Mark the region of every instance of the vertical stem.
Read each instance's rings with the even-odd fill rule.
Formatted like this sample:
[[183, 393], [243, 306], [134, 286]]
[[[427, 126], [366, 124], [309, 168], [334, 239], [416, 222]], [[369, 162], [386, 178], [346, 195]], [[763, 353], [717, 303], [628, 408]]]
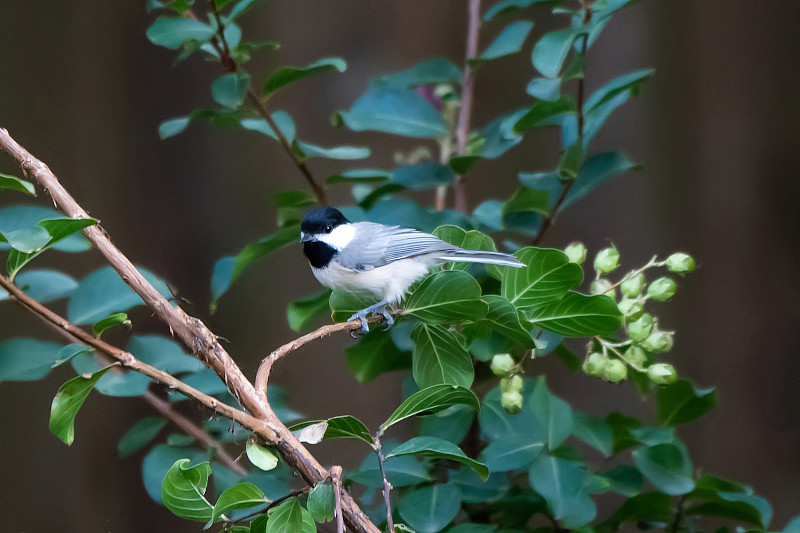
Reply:
[[376, 432], [374, 439], [375, 448], [378, 459], [379, 467], [383, 482], [383, 494], [387, 512], [387, 529], [388, 533], [395, 533], [394, 525], [392, 516], [390, 492], [392, 487], [386, 477], [384, 465], [385, 459], [382, 451], [382, 447], [380, 439], [382, 430]]
[[[480, 0], [469, 0], [467, 37], [464, 70], [462, 82], [461, 99], [456, 131], [456, 152], [460, 157], [465, 154], [470, 125], [475, 76], [474, 69], [465, 61], [477, 56], [480, 24]], [[455, 210], [464, 212], [467, 206], [466, 192], [463, 181], [463, 175], [455, 175], [454, 187], [455, 197]]]
[[341, 477], [342, 475], [342, 467], [337, 465], [331, 467], [330, 471], [331, 475], [332, 483], [334, 489], [335, 505], [335, 515], [336, 519], [337, 533], [344, 533], [344, 527], [341, 504], [341, 491], [343, 490]]

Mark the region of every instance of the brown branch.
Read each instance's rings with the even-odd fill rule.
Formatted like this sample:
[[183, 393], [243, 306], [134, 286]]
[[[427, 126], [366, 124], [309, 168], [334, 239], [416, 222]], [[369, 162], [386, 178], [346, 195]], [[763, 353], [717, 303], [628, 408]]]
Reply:
[[[69, 330], [89, 346], [109, 349], [127, 367], [155, 378], [199, 401], [209, 407], [249, 428], [276, 447], [288, 465], [310, 485], [329, 478], [329, 474], [277, 417], [263, 394], [258, 393], [214, 335], [201, 320], [190, 316], [178, 306], [173, 307], [141, 274], [112, 242], [100, 225], [86, 227], [83, 232], [127, 284], [186, 345], [196, 356], [207, 363], [223, 380], [231, 393], [250, 414], [244, 413], [190, 387], [168, 374], [143, 364], [126, 352], [122, 352], [90, 335], [53, 313], [48, 319], [62, 328], [72, 327], [75, 331]], [[46, 165], [34, 157], [14, 140], [5, 129], [0, 128], [0, 146], [17, 159], [26, 174], [31, 174], [50, 195], [56, 204], [70, 217], [83, 219], [89, 216], [66, 190]], [[343, 513], [354, 531], [377, 533], [377, 529], [348, 494], [343, 494]], [[20, 292], [12, 284], [11, 289]]]
[[392, 486], [387, 479], [384, 466], [385, 460], [382, 449], [381, 437], [382, 431], [378, 430], [375, 434], [373, 439], [378, 460], [379, 468], [383, 484], [383, 493], [387, 516], [387, 529], [388, 533], [395, 533], [391, 505], [391, 492]]
[[344, 528], [341, 505], [341, 495], [343, 490], [342, 483], [342, 467], [335, 464], [330, 470], [332, 483], [334, 491], [335, 507], [335, 513], [337, 529], [337, 533], [344, 533]]
[[[460, 156], [465, 155], [470, 126], [475, 77], [475, 71], [467, 61], [477, 56], [480, 24], [480, 0], [469, 0], [468, 11], [468, 23], [465, 62], [462, 81], [461, 98], [456, 131], [456, 153]], [[467, 207], [466, 191], [463, 176], [460, 174], [455, 176], [454, 183], [454, 206], [457, 211], [465, 212]]]
[[[550, 215], [543, 220], [542, 225], [532, 242], [533, 245], [539, 245], [543, 240], [545, 235], [552, 225], [554, 220], [576, 179], [571, 179], [565, 183], [557, 200], [550, 212]], [[578, 78], [577, 85], [577, 103], [578, 137], [577, 142], [583, 142], [584, 127], [585, 121], [584, 105], [585, 97], [585, 71], [584, 74]], [[591, 5], [584, 5], [585, 11], [583, 21], [584, 25], [591, 21], [592, 15]], [[582, 36], [581, 51], [585, 58], [588, 46], [588, 32]]]
[[[247, 94], [248, 99], [261, 117], [265, 120], [276, 136], [280, 144], [302, 174], [314, 193], [320, 205], [328, 205], [326, 191], [316, 181], [308, 167], [296, 152], [288, 139], [279, 128], [268, 111], [264, 102], [253, 89], [248, 89]], [[222, 22], [214, 0], [209, 0], [212, 12], [217, 24], [217, 34], [211, 42], [220, 57], [221, 64], [227, 72], [236, 72], [240, 68], [231, 55], [228, 43], [225, 37]]]

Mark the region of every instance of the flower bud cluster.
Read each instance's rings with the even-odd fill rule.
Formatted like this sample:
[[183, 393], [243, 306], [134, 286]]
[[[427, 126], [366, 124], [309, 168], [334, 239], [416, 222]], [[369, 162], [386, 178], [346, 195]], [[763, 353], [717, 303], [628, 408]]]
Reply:
[[513, 357], [509, 354], [497, 354], [492, 357], [490, 364], [490, 368], [494, 374], [501, 377], [500, 383], [501, 395], [501, 404], [504, 410], [510, 414], [517, 414], [522, 410], [523, 404], [523, 398], [522, 394], [523, 384], [523, 379], [517, 372], [518, 368], [517, 364]]

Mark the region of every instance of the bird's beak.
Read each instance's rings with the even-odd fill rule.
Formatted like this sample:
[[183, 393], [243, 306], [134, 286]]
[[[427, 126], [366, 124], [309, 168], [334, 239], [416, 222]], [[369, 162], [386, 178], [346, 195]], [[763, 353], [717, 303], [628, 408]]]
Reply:
[[307, 234], [301, 231], [300, 239], [300, 243], [303, 243], [312, 241], [316, 240], [314, 236], [315, 235]]

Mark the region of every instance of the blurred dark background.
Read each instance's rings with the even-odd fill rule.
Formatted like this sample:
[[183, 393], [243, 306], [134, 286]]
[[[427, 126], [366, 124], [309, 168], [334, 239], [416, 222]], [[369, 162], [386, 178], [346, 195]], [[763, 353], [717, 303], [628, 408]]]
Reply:
[[[663, 324], [678, 331], [670, 362], [700, 386], [719, 386], [720, 407], [681, 430], [697, 469], [751, 484], [775, 506], [774, 530], [800, 511], [800, 358], [797, 333], [800, 296], [796, 276], [799, 181], [797, 177], [800, 41], [794, 0], [706, 2], [644, 0], [616, 15], [590, 53], [587, 83], [591, 89], [624, 72], [653, 66], [658, 72], [639, 97], [612, 116], [595, 149], [623, 149], [645, 169], [615, 180], [566, 212], [549, 235], [547, 244], [560, 247], [579, 239], [595, 250], [613, 240], [622, 253], [623, 268], [635, 268], [656, 253], [686, 250], [698, 258], [699, 270], [681, 282], [677, 296], [659, 312]], [[99, 219], [123, 252], [179, 287], [189, 310], [228, 340], [228, 349], [251, 377], [261, 356], [294, 336], [285, 322], [285, 303], [318, 290], [297, 246], [278, 253], [249, 270], [223, 298], [217, 315], [207, 314], [212, 263], [273, 230], [274, 214], [266, 200], [271, 193], [304, 184], [276, 142], [240, 131], [193, 127], [179, 137], [159, 141], [156, 126], [163, 120], [211, 104], [209, 85], [219, 71], [195, 57], [173, 68], [174, 53], [151, 45], [143, 35], [154, 16], [145, 14], [144, 1], [71, 3], [33, 0], [2, 3], [0, 18], [0, 125], [50, 167], [83, 206]], [[143, 530], [197, 531], [199, 526], [173, 517], [146, 498], [139, 471], [142, 454], [121, 461], [116, 457], [117, 439], [140, 417], [151, 414], [143, 401], [92, 396], [78, 416], [75, 444], [69, 449], [47, 431], [51, 396], [71, 372], [63, 367], [41, 382], [0, 384], [0, 525], [4, 532], [130, 532]], [[243, 19], [246, 40], [279, 40], [280, 51], [258, 55], [250, 70], [259, 81], [277, 64], [305, 64], [330, 54], [345, 57], [350, 66], [347, 73], [310, 78], [278, 96], [271, 106], [291, 112], [304, 139], [324, 145], [363, 144], [373, 147], [373, 159], [351, 164], [312, 159], [311, 169], [319, 178], [355, 166], [390, 167], [393, 151], [413, 147], [413, 141], [377, 134], [357, 134], [329, 126], [331, 111], [350, 107], [372, 75], [404, 69], [429, 56], [444, 56], [461, 63], [466, 22], [466, 1], [316, 2], [265, 2]], [[349, 412], [376, 426], [399, 401], [399, 376], [384, 376], [367, 386], [357, 386], [345, 366], [342, 348], [350, 341], [342, 335], [299, 351], [278, 365], [274, 379], [290, 391], [292, 407], [315, 419]], [[558, 146], [551, 134], [534, 133], [505, 157], [479, 165], [468, 187], [472, 207], [485, 197], [504, 198], [517, 186], [515, 171], [552, 169]], [[582, 376], [569, 376], [556, 361], [545, 361], [531, 370], [548, 372], [551, 389], [580, 409], [599, 414], [615, 409], [648, 417], [655, 407], [626, 386], [616, 387]], [[486, 66], [478, 74], [474, 126], [530, 101], [523, 89], [534, 73], [529, 61], [530, 40], [523, 53]], [[53, 335], [21, 309], [0, 304], [0, 338]], [[97, 254], [65, 255], [54, 252], [39, 263], [57, 265], [79, 277], [103, 263]], [[357, 444], [318, 446], [322, 463], [357, 467], [362, 456]], [[132, 312], [138, 331], [166, 332], [144, 309]], [[535, 37], [558, 24], [535, 8]], [[333, 192], [336, 203], [352, 203], [346, 186]], [[0, 154], [0, 171], [16, 173], [16, 164]], [[504, 25], [498, 21], [485, 29], [483, 45]]]

